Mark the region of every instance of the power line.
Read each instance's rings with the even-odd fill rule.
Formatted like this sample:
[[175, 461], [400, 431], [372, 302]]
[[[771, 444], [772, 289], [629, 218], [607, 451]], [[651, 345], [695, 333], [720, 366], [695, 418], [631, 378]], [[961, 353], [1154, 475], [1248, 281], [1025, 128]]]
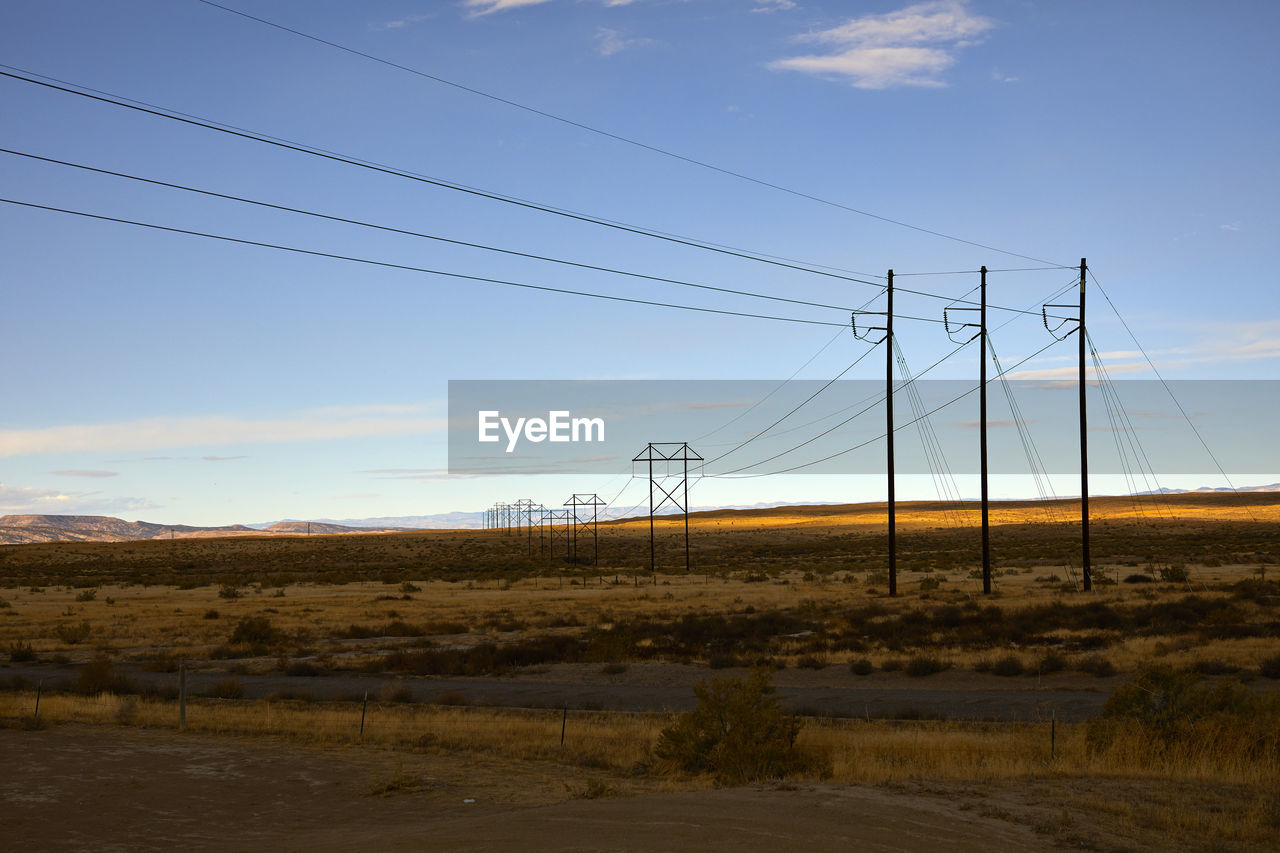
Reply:
[[[706, 475], [714, 478], [737, 479], [746, 479], [773, 476], [813, 466], [830, 460], [862, 448], [884, 438], [883, 433], [858, 444], [819, 459], [782, 469], [770, 472], [754, 474], [745, 474], [737, 476], [727, 476], [735, 472], [727, 472], [724, 474]], [[960, 400], [976, 391], [976, 386], [927, 412], [920, 417], [927, 417], [952, 405]], [[1015, 370], [1024, 363], [1036, 357], [1060, 341], [1055, 340], [1020, 361], [1008, 370]], [[909, 422], [901, 425], [894, 426], [894, 433], [914, 424], [920, 418], [917, 418]], [[954, 350], [943, 359], [949, 358], [968, 344], [966, 344]], [[938, 361], [924, 372], [927, 372], [942, 361]], [[917, 381], [923, 373], [916, 376]], [[868, 410], [864, 409], [859, 415]], [[747, 468], [756, 466], [746, 466]], [[745, 470], [745, 468], [736, 470]]]
[[1111, 308], [1153, 372], [1204, 449], [1233, 493], [1239, 496], [1239, 492], [1202, 435], [1144, 348], [1099, 281], [1090, 269], [1088, 274]]
[[569, 219], [742, 259], [849, 282], [884, 288], [883, 284], [811, 266], [801, 261], [790, 261], [656, 230], [649, 229], [449, 181], [338, 153], [314, 146], [227, 124], [94, 89], [54, 78], [36, 79], [33, 72], [0, 63], [1, 76], [154, 116], [305, 154], [474, 196]]
[[871, 353], [876, 349], [872, 346], [867, 349], [837, 375], [825, 383], [804, 400], [795, 406], [768, 426], [752, 435], [731, 449], [711, 459], [706, 460], [706, 464], [714, 463], [736, 452], [764, 435], [816, 398], [856, 366]]
[[[495, 192], [476, 188], [329, 151], [324, 149], [199, 117], [92, 89], [52, 78], [38, 79], [22, 75], [33, 73], [16, 68], [24, 74], [0, 71], [2, 76], [155, 116], [325, 159], [423, 183], [433, 186], [612, 229], [791, 270], [884, 289], [884, 284], [784, 260], [605, 219]], [[900, 287], [900, 292], [954, 302], [950, 296]], [[898, 318], [922, 322], [942, 323], [939, 319], [897, 314]], [[1037, 313], [991, 304], [988, 309], [1026, 314]], [[0, 63], [0, 68], [15, 68]]]
[[821, 303], [685, 281], [487, 245], [373, 223], [179, 184], [37, 155], [0, 147], [0, 152], [45, 162], [149, 184], [316, 218], [493, 252], [579, 268], [670, 284], [825, 309], [848, 311], [849, 307]]
[[[721, 477], [733, 474], [759, 466], [795, 451], [829, 434], [840, 427], [854, 420], [872, 409], [882, 400], [886, 399], [890, 393], [894, 393], [894, 389], [888, 389], [885, 394], [879, 396], [868, 406], [820, 433], [792, 447], [775, 454], [765, 459], [734, 469], [722, 473], [708, 476]], [[910, 381], [914, 382], [953, 356], [966, 346], [968, 341], [936, 361]], [[849, 451], [841, 451], [841, 452], [816, 462], [795, 467], [798, 468], [806, 467], [810, 464], [816, 464]], [[768, 476], [766, 475], [745, 475], [749, 476]], [[904, 386], [900, 383], [899, 390]], [[796, 470], [792, 468], [783, 471]], [[868, 352], [874, 351], [874, 348]]]
[[614, 301], [732, 316], [814, 325], [844, 327], [843, 323], [802, 318], [786, 317], [670, 303], [498, 279], [349, 256], [203, 232], [68, 209], [0, 197], [0, 202], [31, 208], [168, 232], [312, 256], [477, 282]]
[[209, 0], [197, 0], [203, 4], [348, 53], [405, 72], [554, 121], [654, 153], [780, 192], [876, 220], [944, 239], [1010, 256], [1045, 264], [1054, 262], [1002, 249], [870, 212], [739, 172], [608, 131], [447, 79], [270, 21]]

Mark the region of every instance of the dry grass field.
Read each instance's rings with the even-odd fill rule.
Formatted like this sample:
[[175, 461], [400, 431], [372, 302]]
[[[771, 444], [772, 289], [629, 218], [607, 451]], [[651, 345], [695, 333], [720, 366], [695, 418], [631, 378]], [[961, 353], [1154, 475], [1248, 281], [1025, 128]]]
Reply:
[[[510, 789], [497, 773], [487, 784], [515, 804], [654, 797], [711, 788], [711, 776], [683, 771], [656, 756], [660, 735], [677, 717], [655, 698], [649, 711], [621, 712], [606, 698], [622, 688], [685, 691], [698, 680], [767, 668], [784, 697], [804, 688], [834, 694], [933, 696], [936, 709], [964, 691], [1028, 697], [1044, 710], [1069, 693], [1096, 696], [1094, 720], [984, 712], [980, 721], [950, 712], [820, 715], [791, 702], [803, 719], [795, 744], [808, 768], [782, 786], [852, 787], [937, 798], [1045, 843], [1108, 849], [1269, 849], [1280, 826], [1280, 494], [1094, 499], [1094, 591], [1078, 591], [1078, 504], [997, 504], [993, 510], [994, 596], [980, 594], [976, 505], [907, 504], [899, 507], [899, 596], [887, 597], [883, 504], [703, 513], [690, 519], [694, 571], [683, 572], [683, 523], [658, 521], [659, 573], [648, 573], [648, 520], [600, 525], [600, 565], [570, 564], [539, 551], [538, 537], [488, 531], [20, 545], [0, 549], [0, 713], [7, 745], [59, 732], [151, 731], [176, 738], [178, 662], [203, 686], [188, 699], [185, 736], [372, 756], [382, 776], [351, 795], [422, 797], [429, 770], [387, 770], [393, 757], [423, 769], [459, 761], [511, 768], [512, 780], [534, 774], [542, 781]], [[606, 700], [559, 707], [497, 707], [511, 702], [477, 702], [467, 690], [423, 691], [443, 683], [483, 686], [578, 683]], [[24, 813], [8, 799], [0, 824]], [[40, 720], [32, 720], [40, 681]]]

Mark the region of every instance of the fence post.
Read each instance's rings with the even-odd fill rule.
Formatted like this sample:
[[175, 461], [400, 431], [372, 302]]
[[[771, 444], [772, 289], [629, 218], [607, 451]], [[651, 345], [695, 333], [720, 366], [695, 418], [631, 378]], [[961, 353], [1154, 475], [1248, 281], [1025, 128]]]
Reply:
[[565, 734], [567, 723], [567, 705], [563, 708], [562, 724], [562, 728], [560, 741], [560, 745], [563, 750], [565, 739]]
[[364, 694], [360, 726], [360, 736], [362, 739], [365, 726], [365, 720], [367, 708], [368, 694], [367, 689]]
[[1056, 710], [1051, 713], [1051, 761], [1056, 759]]
[[42, 690], [43, 679], [38, 680], [35, 703], [35, 708], [33, 716], [33, 723], [38, 723], [39, 708]]
[[187, 694], [186, 685], [186, 664], [184, 660], [179, 666], [179, 731], [184, 730], [186, 723], [186, 698]]

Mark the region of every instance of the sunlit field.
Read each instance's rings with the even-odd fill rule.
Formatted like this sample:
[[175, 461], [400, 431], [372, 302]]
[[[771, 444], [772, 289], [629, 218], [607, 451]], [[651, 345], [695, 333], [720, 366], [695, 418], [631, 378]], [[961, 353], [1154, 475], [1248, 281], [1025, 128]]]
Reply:
[[[778, 684], [803, 677], [830, 689], [967, 689], [991, 685], [1115, 694], [1097, 720], [970, 721], [945, 714], [830, 716], [803, 707], [795, 748], [811, 758], [802, 776], [844, 784], [941, 787], [963, 798], [974, 784], [1062, 799], [1061, 809], [1010, 808], [1011, 819], [1038, 821], [1038, 831], [1068, 843], [1079, 832], [1081, 810], [1093, 810], [1116, 837], [1152, 837], [1188, 847], [1206, 831], [1242, 847], [1264, 847], [1280, 826], [1280, 690], [1280, 495], [1095, 499], [1093, 591], [1079, 588], [1077, 504], [998, 504], [993, 511], [994, 595], [981, 594], [975, 505], [909, 504], [899, 508], [899, 596], [888, 597], [883, 505], [701, 513], [691, 517], [692, 572], [683, 571], [683, 521], [658, 521], [658, 573], [648, 572], [648, 519], [599, 526], [599, 564], [565, 562], [562, 538], [552, 556], [536, 531], [437, 531], [397, 534], [20, 545], [0, 551], [6, 585], [0, 591], [1, 715], [9, 728], [80, 725], [178, 729], [178, 667], [207, 677], [186, 699], [187, 731], [423, 756], [457, 754], [562, 768], [583, 792], [589, 783], [612, 795], [706, 787], [713, 782], [656, 758], [655, 747], [674, 712], [482, 706], [462, 695], [422, 692], [438, 679], [550, 678], [603, 685], [687, 682], [766, 668]], [[307, 685], [316, 676], [350, 677], [350, 689], [318, 696]], [[1145, 692], [1170, 696], [1180, 715], [1168, 720], [1140, 701]], [[1126, 806], [1105, 795], [1119, 785], [1144, 793]], [[579, 557], [592, 555], [591, 540], [579, 532]], [[271, 693], [245, 689], [270, 677]]]

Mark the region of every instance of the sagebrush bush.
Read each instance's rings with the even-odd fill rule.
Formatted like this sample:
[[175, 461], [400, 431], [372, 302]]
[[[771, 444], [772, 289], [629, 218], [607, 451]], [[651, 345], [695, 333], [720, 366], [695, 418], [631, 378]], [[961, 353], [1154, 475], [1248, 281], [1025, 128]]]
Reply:
[[1024, 670], [1024, 666], [1021, 658], [1016, 655], [1010, 654], [997, 659], [992, 665], [991, 672], [997, 676], [1012, 677], [1018, 676], [1022, 674]]
[[949, 663], [931, 655], [917, 655], [909, 659], [905, 668], [906, 675], [914, 677], [922, 677], [945, 671], [951, 667]]
[[688, 773], [710, 773], [720, 785], [730, 785], [791, 775], [811, 769], [816, 762], [797, 751], [795, 743], [802, 721], [780, 708], [767, 669], [756, 669], [746, 678], [718, 678], [702, 682], [694, 688], [699, 703], [696, 708], [681, 715], [675, 723], [662, 731], [655, 751], [656, 755]]
[[1280, 699], [1273, 695], [1251, 693], [1240, 682], [1222, 681], [1208, 685], [1194, 674], [1162, 664], [1143, 668], [1113, 693], [1104, 707], [1101, 718], [1089, 722], [1086, 741], [1093, 752], [1121, 750], [1150, 762], [1175, 760], [1193, 755], [1199, 760], [1262, 762], [1274, 766], [1280, 758]]

